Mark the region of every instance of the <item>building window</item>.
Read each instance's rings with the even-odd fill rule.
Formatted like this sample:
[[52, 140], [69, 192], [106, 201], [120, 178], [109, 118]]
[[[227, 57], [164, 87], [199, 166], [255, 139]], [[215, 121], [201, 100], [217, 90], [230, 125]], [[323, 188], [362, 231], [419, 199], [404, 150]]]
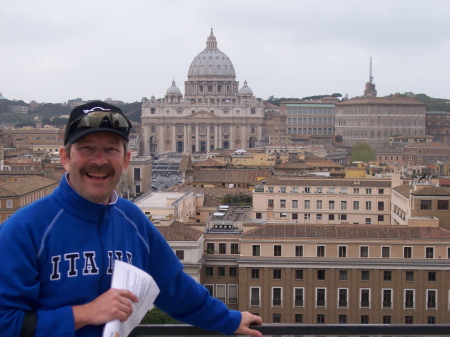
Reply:
[[387, 309], [392, 308], [392, 290], [390, 289], [383, 289], [382, 292], [383, 300], [382, 307]]
[[368, 270], [362, 270], [361, 273], [361, 280], [364, 281], [369, 281], [370, 279], [370, 271]]
[[406, 289], [404, 294], [405, 298], [404, 304], [405, 303], [404, 309], [414, 309], [414, 290], [412, 289]]
[[385, 258], [389, 258], [390, 256], [390, 247], [382, 247], [382, 257]]
[[361, 246], [360, 249], [360, 257], [368, 257], [369, 255], [369, 247], [367, 246]]
[[304, 246], [302, 245], [296, 245], [295, 248], [295, 256], [298, 257], [303, 257], [303, 252]]
[[274, 245], [274, 256], [281, 256], [281, 245]]
[[348, 289], [343, 288], [339, 288], [341, 289], [338, 289], [338, 307], [341, 308], [347, 308], [348, 306]]
[[294, 288], [294, 307], [304, 307], [304, 288]]
[[252, 245], [252, 256], [260, 256], [260, 245]]
[[346, 324], [347, 322], [347, 315], [341, 315], [340, 313], [339, 318], [339, 324]]
[[414, 280], [414, 272], [412, 271], [406, 271], [405, 277], [405, 281], [409, 282], [413, 282]]
[[325, 270], [317, 270], [317, 280], [325, 280]]
[[252, 279], [259, 279], [259, 269], [253, 269], [255, 268], [251, 269]]
[[205, 275], [208, 277], [212, 277], [213, 275], [213, 267], [206, 267], [205, 270]]
[[384, 315], [383, 318], [383, 324], [391, 324], [391, 316], [387, 315]]
[[386, 281], [392, 281], [392, 272], [390, 271], [384, 271], [383, 274], [383, 280]]
[[427, 323], [430, 324], [435, 324], [435, 316], [428, 316], [427, 319]]
[[378, 215], [377, 218], [378, 218], [378, 222], [383, 222], [384, 220], [384, 215]]
[[405, 316], [405, 324], [413, 324], [413, 316]]
[[258, 287], [251, 287], [250, 290], [250, 305], [253, 306], [260, 306], [260, 288]]
[[303, 323], [303, 314], [295, 314], [294, 318], [295, 323]]
[[316, 307], [325, 307], [326, 305], [326, 289], [324, 288], [316, 288]]
[[310, 214], [308, 213], [309, 214], [304, 214], [304, 220], [309, 220], [310, 218]]
[[450, 209], [448, 207], [448, 202], [449, 204], [448, 200], [438, 200], [438, 210], [446, 210]]
[[325, 315], [323, 314], [317, 314], [317, 324], [324, 324], [325, 322]]
[[214, 285], [209, 284], [205, 284], [205, 287], [209, 292], [212, 297], [214, 297]]
[[272, 306], [275, 307], [281, 307], [282, 305], [282, 288], [277, 287], [273, 287], [275, 288], [272, 288]]
[[176, 250], [176, 255], [178, 258], [178, 259], [182, 261], [183, 259], [184, 261], [184, 250]]
[[256, 217], [255, 215], [256, 219], [262, 219], [262, 213], [260, 212], [256, 212]]
[[325, 257], [325, 246], [317, 246], [317, 257]]
[[339, 249], [339, 257], [347, 257], [347, 247], [345, 246], [339, 246], [338, 251]]
[[229, 276], [232, 277], [236, 277], [237, 275], [237, 267], [229, 267]]
[[321, 208], [322, 210], [322, 200], [317, 200], [316, 203], [316, 209], [320, 210]]
[[358, 188], [353, 188], [353, 193], [355, 194], [359, 194], [360, 189]]
[[295, 279], [298, 280], [303, 280], [303, 269], [296, 269], [295, 272]]
[[228, 288], [228, 303], [231, 304], [237, 304], [238, 302], [238, 285], [229, 285]]
[[378, 202], [378, 211], [384, 211], [384, 202]]
[[218, 276], [221, 277], [225, 277], [225, 267], [218, 267]]
[[332, 210], [335, 208], [335, 202], [333, 201], [329, 201], [329, 209]]
[[428, 281], [431, 282], [436, 282], [436, 272], [432, 271], [433, 272], [428, 272]]
[[341, 201], [341, 210], [346, 210], [347, 208], [347, 201]]
[[436, 309], [437, 307], [437, 291], [435, 290], [427, 290], [427, 309]]
[[219, 254], [226, 254], [226, 243], [219, 243]]
[[213, 243], [207, 243], [207, 248], [206, 250], [207, 254], [214, 254], [215, 252], [215, 244]]
[[274, 269], [273, 272], [273, 279], [281, 279], [281, 269]]
[[370, 289], [360, 289], [360, 308], [370, 308]]
[[273, 323], [281, 323], [281, 314], [278, 313], [274, 313], [273, 316]]
[[384, 194], [384, 189], [378, 189], [378, 194]]
[[412, 247], [404, 247], [403, 252], [404, 258], [412, 258]]
[[310, 209], [310, 200], [304, 200], [304, 209]]
[[430, 258], [430, 259], [434, 258], [434, 247], [426, 247], [425, 252], [426, 258]]
[[361, 315], [361, 324], [369, 324], [369, 315]]
[[347, 281], [347, 270], [340, 270], [339, 273], [339, 280], [343, 281]]
[[334, 220], [335, 219], [335, 215], [333, 214], [329, 214], [328, 216], [329, 220]]
[[236, 243], [231, 243], [231, 254], [239, 254], [239, 245]]
[[298, 200], [292, 200], [292, 208], [297, 209], [298, 207]]
[[366, 190], [366, 194], [372, 194], [372, 189], [371, 188], [367, 188]]
[[6, 201], [6, 208], [13, 208], [13, 200], [9, 199], [7, 200]]
[[420, 200], [421, 204], [420, 203], [421, 209], [422, 210], [431, 210], [432, 208], [432, 204], [431, 200]]
[[298, 213], [292, 213], [292, 220], [298, 220]]
[[371, 210], [371, 203], [372, 205], [371, 201], [366, 201], [366, 210]]
[[286, 208], [286, 200], [282, 199], [280, 201], [280, 208]]
[[359, 210], [359, 201], [353, 201], [353, 209], [355, 210]]

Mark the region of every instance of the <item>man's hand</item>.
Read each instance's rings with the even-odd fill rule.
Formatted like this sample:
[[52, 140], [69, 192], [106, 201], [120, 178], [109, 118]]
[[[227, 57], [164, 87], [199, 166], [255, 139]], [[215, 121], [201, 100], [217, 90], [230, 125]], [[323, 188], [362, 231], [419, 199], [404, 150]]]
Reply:
[[262, 333], [256, 330], [248, 328], [252, 324], [262, 324], [262, 318], [256, 315], [254, 315], [246, 311], [242, 312], [242, 317], [241, 322], [238, 328], [234, 333], [236, 334], [249, 335], [255, 337], [262, 337]]
[[118, 319], [123, 322], [126, 321], [133, 311], [132, 302], [137, 302], [138, 300], [137, 296], [128, 290], [110, 289], [108, 291], [99, 296], [91, 302], [83, 305], [73, 306], [72, 308], [74, 316], [75, 328], [77, 330], [87, 325], [100, 325], [110, 321]]

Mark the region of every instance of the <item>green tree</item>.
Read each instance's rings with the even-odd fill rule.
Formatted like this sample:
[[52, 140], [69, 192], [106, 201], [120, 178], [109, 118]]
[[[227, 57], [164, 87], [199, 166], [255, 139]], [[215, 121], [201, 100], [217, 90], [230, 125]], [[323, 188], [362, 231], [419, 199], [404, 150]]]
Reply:
[[374, 161], [376, 157], [375, 152], [372, 147], [368, 143], [364, 142], [358, 142], [352, 147], [351, 152], [351, 160], [352, 162], [357, 161], [362, 161], [366, 162], [370, 161]]
[[141, 322], [141, 324], [179, 324], [180, 322], [174, 319], [167, 314], [155, 307], [146, 314], [143, 318]]

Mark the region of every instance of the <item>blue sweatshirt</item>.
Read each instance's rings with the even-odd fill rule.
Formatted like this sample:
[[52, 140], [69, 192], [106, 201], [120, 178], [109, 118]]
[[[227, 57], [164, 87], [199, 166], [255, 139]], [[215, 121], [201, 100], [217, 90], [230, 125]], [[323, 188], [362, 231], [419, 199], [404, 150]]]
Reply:
[[109, 289], [115, 259], [130, 263], [152, 275], [161, 290], [154, 304], [176, 319], [205, 329], [218, 331], [225, 334], [232, 334], [239, 326], [242, 314], [238, 311], [228, 310], [224, 303], [210, 296], [208, 291], [183, 271], [183, 267], [164, 238], [137, 206], [127, 200], [120, 198], [108, 205], [96, 204], [84, 199], [71, 188], [64, 175], [59, 186], [51, 195], [41, 199], [19, 210], [0, 226], [0, 331], [2, 336], [19, 337], [25, 312], [35, 311], [38, 318], [35, 337], [101, 336], [103, 326], [87, 326], [75, 332], [72, 306], [88, 303]]

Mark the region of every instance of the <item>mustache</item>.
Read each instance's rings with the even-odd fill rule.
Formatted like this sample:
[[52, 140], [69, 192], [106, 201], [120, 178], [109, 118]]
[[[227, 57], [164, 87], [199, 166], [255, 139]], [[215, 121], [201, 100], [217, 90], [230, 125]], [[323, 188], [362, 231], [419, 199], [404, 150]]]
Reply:
[[82, 168], [81, 171], [82, 174], [91, 173], [102, 173], [112, 175], [114, 175], [115, 171], [113, 169], [110, 165], [104, 165], [100, 166], [94, 165], [89, 165]]

